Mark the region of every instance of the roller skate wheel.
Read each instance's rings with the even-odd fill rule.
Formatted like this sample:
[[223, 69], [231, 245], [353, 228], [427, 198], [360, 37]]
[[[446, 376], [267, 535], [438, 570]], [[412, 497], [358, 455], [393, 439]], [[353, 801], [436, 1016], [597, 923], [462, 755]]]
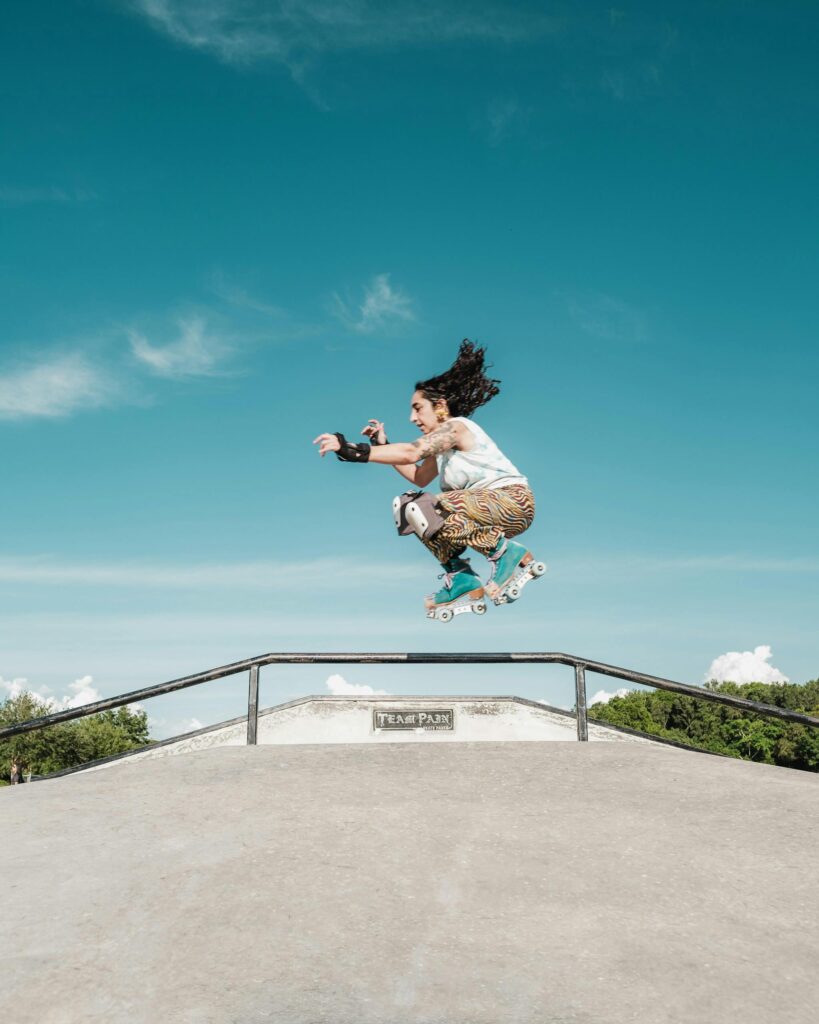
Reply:
[[506, 591], [506, 595], [507, 600], [511, 602], [517, 600], [520, 595], [520, 589], [516, 586], [512, 586]]
[[439, 614], [438, 617], [441, 622], [447, 623], [451, 621], [453, 617], [453, 613], [451, 609], [442, 609]]
[[486, 613], [487, 609], [487, 605], [483, 602], [475, 605], [474, 610], [475, 614], [482, 615]]
[[545, 563], [541, 562], [535, 562], [531, 567], [531, 572], [534, 577], [539, 577], [545, 574], [547, 570]]

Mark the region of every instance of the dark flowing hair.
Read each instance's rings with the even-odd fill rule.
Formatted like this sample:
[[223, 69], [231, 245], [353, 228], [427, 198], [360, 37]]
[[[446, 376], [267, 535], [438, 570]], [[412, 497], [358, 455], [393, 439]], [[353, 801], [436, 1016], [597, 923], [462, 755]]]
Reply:
[[414, 387], [433, 403], [446, 399], [451, 415], [456, 416], [470, 416], [474, 410], [490, 401], [500, 390], [499, 386], [501, 381], [486, 377], [485, 370], [493, 364], [485, 364], [485, 348], [474, 344], [468, 339], [464, 339], [460, 345], [457, 358], [450, 368], [443, 373], [424, 381], [418, 381]]

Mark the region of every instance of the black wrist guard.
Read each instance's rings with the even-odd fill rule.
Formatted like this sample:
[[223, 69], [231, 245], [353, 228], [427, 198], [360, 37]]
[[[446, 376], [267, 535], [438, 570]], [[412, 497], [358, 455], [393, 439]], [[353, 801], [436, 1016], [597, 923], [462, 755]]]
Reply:
[[378, 446], [384, 444], [390, 444], [389, 440], [385, 435], [385, 440], [382, 442], [377, 439], [377, 435], [370, 438], [371, 446]]
[[361, 463], [369, 461], [371, 446], [364, 442], [356, 444], [348, 441], [342, 433], [335, 432], [335, 436], [338, 440], [341, 446], [340, 450], [336, 453], [337, 457], [340, 461]]

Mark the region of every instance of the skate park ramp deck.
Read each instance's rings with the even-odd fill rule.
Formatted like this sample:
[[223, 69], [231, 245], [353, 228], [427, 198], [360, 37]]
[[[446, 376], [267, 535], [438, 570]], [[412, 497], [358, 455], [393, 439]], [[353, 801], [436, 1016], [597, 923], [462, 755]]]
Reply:
[[40, 1024], [212, 1024], [317, 1024], [436, 1024], [681, 1022], [809, 1024], [818, 1006], [819, 890], [816, 884], [817, 776], [648, 744], [553, 742], [406, 744], [223, 747], [0, 790], [6, 885], [0, 936], [4, 953], [0, 1005], [3, 1020]]
[[[564, 741], [577, 737], [577, 719], [573, 712], [517, 696], [337, 696], [315, 695], [296, 699], [259, 711], [257, 740], [258, 744], [427, 743], [506, 741]], [[243, 716], [152, 744], [59, 773], [68, 774], [77, 771], [94, 771], [134, 761], [189, 753], [223, 746], [247, 745], [247, 717]], [[600, 722], [588, 722], [589, 741], [656, 743], [656, 738]], [[437, 719], [443, 711], [445, 726], [411, 728], [405, 723], [395, 729], [395, 712], [418, 723], [418, 712], [424, 712], [428, 720]]]

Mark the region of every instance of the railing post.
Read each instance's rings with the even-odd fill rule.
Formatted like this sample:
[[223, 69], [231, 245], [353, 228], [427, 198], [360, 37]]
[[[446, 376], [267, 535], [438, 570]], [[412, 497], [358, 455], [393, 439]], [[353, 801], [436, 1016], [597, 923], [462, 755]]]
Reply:
[[259, 666], [255, 664], [250, 667], [249, 680], [247, 726], [247, 745], [256, 745], [257, 741], [258, 715], [258, 688]]
[[578, 741], [588, 741], [587, 699], [586, 695], [585, 674], [585, 665], [576, 662], [575, 669], [576, 703], [577, 731]]

